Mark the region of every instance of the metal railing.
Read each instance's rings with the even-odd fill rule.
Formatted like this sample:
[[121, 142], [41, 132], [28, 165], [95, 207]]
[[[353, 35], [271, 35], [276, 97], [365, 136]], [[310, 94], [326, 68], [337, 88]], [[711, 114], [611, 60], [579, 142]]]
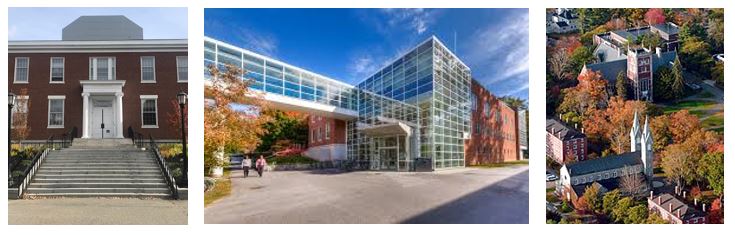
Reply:
[[150, 134], [147, 140], [143, 137], [144, 135], [140, 133], [133, 130], [131, 126], [128, 129], [128, 137], [131, 138], [136, 147], [140, 149], [145, 149], [152, 152], [166, 181], [166, 183], [170, 190], [174, 199], [178, 199], [178, 188], [175, 179], [171, 173], [166, 163], [165, 159], [161, 156], [157, 141]]
[[149, 143], [150, 149], [154, 154], [161, 170], [163, 173], [167, 183], [172, 193], [173, 199], [178, 199], [178, 189], [175, 180], [173, 176], [170, 172], [167, 166], [166, 162], [161, 155], [157, 144], [155, 140], [153, 139], [152, 135], [149, 135]]
[[21, 182], [18, 186], [17, 198], [22, 198], [23, 195], [28, 185], [38, 169], [45, 159], [49, 152], [51, 148], [50, 146], [54, 144], [53, 135], [47, 139], [46, 143], [46, 147], [42, 148], [42, 151], [36, 154], [31, 161], [31, 167], [26, 168], [23, 173], [23, 176]]

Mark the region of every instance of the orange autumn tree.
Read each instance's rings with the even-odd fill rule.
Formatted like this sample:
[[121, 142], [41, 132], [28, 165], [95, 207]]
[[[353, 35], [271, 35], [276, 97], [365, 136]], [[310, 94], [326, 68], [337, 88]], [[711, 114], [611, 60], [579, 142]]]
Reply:
[[248, 88], [251, 81], [241, 79], [242, 69], [227, 65], [224, 71], [220, 71], [216, 66], [209, 66], [211, 79], [205, 82], [204, 134], [205, 172], [210, 173], [210, 170], [223, 167], [228, 162], [224, 156], [225, 148], [245, 152], [249, 152], [256, 148], [260, 141], [260, 136], [268, 131], [261, 126], [270, 119], [267, 115], [260, 115], [266, 108], [266, 104], [259, 93], [252, 91]]
[[[20, 99], [16, 98], [16, 101], [12, 115], [12, 127], [11, 131], [12, 139], [19, 142], [19, 143], [27, 138], [30, 133], [31, 129], [28, 118], [28, 112], [30, 109], [31, 104], [29, 99]], [[28, 89], [22, 89], [15, 95], [18, 97], [28, 97]], [[17, 112], [20, 110], [26, 110], [23, 112]]]
[[604, 140], [610, 144], [610, 149], [617, 154], [621, 154], [630, 151], [630, 140], [629, 133], [633, 123], [634, 115], [637, 112], [639, 116], [640, 125], [644, 125], [644, 121], [646, 116], [646, 103], [640, 101], [628, 100], [627, 101], [620, 97], [615, 96], [610, 99], [606, 108], [590, 110], [588, 114], [588, 118], [583, 122], [587, 136], [593, 139]]
[[578, 122], [586, 119], [589, 110], [594, 110], [605, 107], [607, 104], [608, 95], [606, 89], [607, 81], [602, 78], [600, 73], [588, 70], [580, 74], [577, 78], [578, 82], [577, 86], [564, 89], [562, 102], [557, 109], [557, 113], [561, 113], [566, 117], [572, 117], [569, 119], [578, 119], [576, 120], [567, 120], [570, 122]]

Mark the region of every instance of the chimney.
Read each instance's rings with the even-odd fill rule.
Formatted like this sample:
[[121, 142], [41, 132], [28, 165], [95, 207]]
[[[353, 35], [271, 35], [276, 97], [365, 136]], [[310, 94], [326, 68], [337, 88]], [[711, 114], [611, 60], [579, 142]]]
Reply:
[[706, 204], [704, 203], [702, 203], [702, 211], [705, 212], [706, 212]]
[[678, 197], [679, 193], [679, 186], [675, 186], [675, 193]]
[[555, 132], [555, 128], [553, 127], [552, 126], [551, 133], [553, 135], [557, 134]]
[[681, 212], [680, 214], [681, 210], [682, 209], [677, 209], [677, 217], [680, 218], [681, 218]]
[[686, 191], [682, 191], [683, 195], [683, 198], [686, 199]]
[[658, 204], [661, 205], [661, 197], [663, 196], [659, 196], [658, 199]]
[[694, 198], [694, 204], [696, 207], [697, 203], [697, 198]]
[[574, 125], [575, 129], [578, 129], [578, 125], [576, 122]]
[[653, 191], [650, 191], [650, 197], [649, 195], [650, 200], [653, 200]]
[[671, 204], [670, 202], [669, 207], [669, 212], [673, 212], [672, 202]]
[[564, 119], [562, 119], [562, 115], [560, 112], [559, 117], [560, 121]]
[[659, 59], [661, 56], [661, 49], [660, 47], [656, 47], [655, 49], [656, 55]]
[[583, 126], [581, 129], [582, 134], [585, 134], [585, 130]]

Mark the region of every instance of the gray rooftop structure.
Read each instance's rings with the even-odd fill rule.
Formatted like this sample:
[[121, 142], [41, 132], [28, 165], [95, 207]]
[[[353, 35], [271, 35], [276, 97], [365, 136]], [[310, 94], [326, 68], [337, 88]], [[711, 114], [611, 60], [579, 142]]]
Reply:
[[627, 166], [631, 166], [638, 165], [642, 164], [641, 159], [641, 154], [640, 150], [635, 152], [631, 152], [625, 153], [618, 155], [607, 156], [589, 160], [571, 163], [566, 165], [566, 166], [569, 171], [570, 176], [582, 175], [614, 169], [618, 169]]
[[677, 209], [681, 211], [681, 220], [688, 220], [693, 218], [705, 216], [705, 213], [701, 211], [691, 207], [688, 204], [684, 203], [671, 194], [665, 193], [660, 195], [649, 200], [649, 203], [654, 203], [660, 206], [666, 210], [670, 207], [672, 211], [668, 212], [676, 216]]
[[[602, 75], [603, 79], [614, 82], [616, 80], [618, 73], [623, 72], [624, 76], [627, 69], [627, 57], [623, 56], [615, 60], [592, 64], [586, 65], [586, 69], [593, 71], [598, 72]], [[652, 56], [652, 71], [655, 72], [659, 67], [664, 66], [671, 68], [672, 64], [675, 59], [677, 55], [676, 51], [669, 51], [665, 52], [662, 52], [658, 55], [654, 53]]]
[[558, 120], [553, 118], [547, 118], [546, 125], [546, 129], [550, 134], [553, 130], [552, 134], [562, 140], [568, 140], [580, 138], [584, 138], [586, 136], [580, 132], [575, 129], [570, 127]]
[[81, 16], [62, 29], [62, 40], [67, 41], [103, 41], [126, 40], [143, 40], [143, 29], [138, 25], [126, 17], [121, 15], [108, 15], [106, 16]]

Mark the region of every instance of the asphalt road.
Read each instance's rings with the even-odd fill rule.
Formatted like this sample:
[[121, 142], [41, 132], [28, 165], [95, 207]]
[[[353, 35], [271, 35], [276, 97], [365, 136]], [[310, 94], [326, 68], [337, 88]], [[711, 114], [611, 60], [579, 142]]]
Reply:
[[9, 225], [23, 224], [46, 225], [81, 225], [100, 224], [117, 225], [141, 224], [155, 225], [174, 224], [185, 225], [188, 221], [187, 206], [188, 200], [140, 199], [125, 198], [119, 199], [95, 198], [60, 198], [58, 199], [14, 200], [8, 200], [8, 221]]
[[347, 173], [320, 171], [267, 172], [263, 178], [250, 177], [245, 179], [240, 172], [232, 174], [232, 195], [212, 204], [205, 209], [205, 223], [528, 223], [528, 166], [514, 166], [504, 168], [482, 169], [471, 168], [431, 173], [368, 172], [364, 171]]

